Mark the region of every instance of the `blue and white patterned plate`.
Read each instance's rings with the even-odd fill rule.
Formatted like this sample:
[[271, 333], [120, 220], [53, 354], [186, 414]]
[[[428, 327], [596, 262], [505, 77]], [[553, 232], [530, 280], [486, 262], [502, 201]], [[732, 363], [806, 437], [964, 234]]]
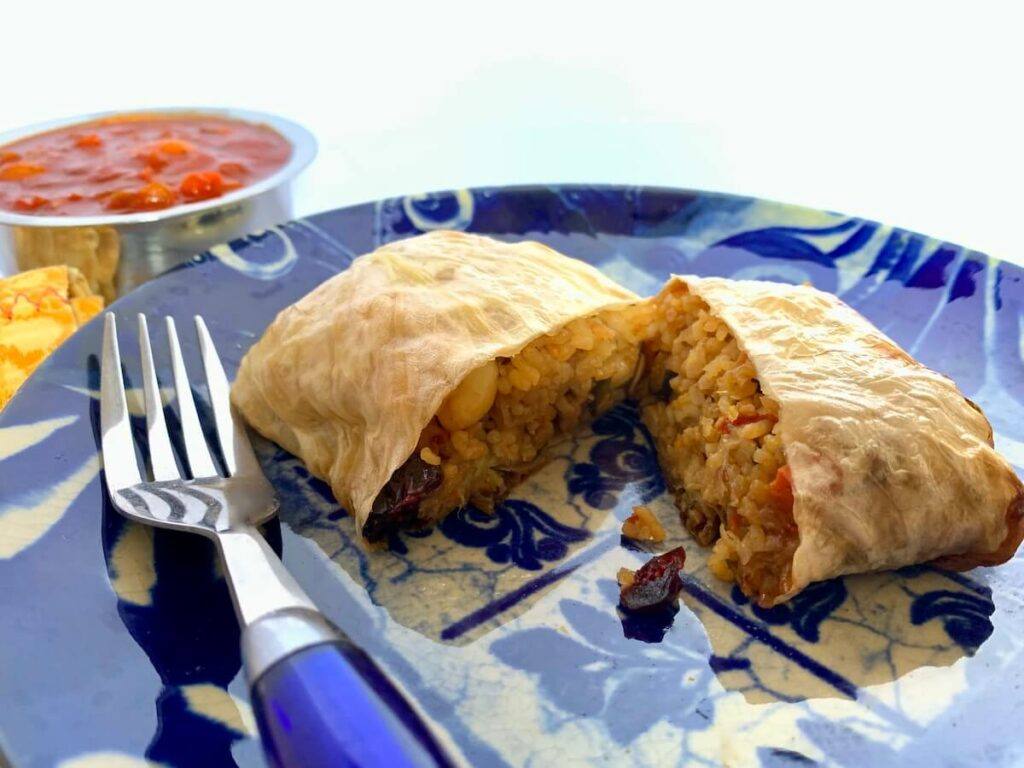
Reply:
[[[1024, 561], [960, 576], [925, 566], [816, 584], [784, 606], [764, 611], [707, 573], [705, 553], [683, 534], [635, 409], [627, 404], [599, 420], [490, 517], [467, 508], [431, 531], [394, 538], [390, 552], [368, 554], [353, 542], [353, 523], [297, 460], [264, 442], [260, 454], [284, 502], [279, 520], [266, 533], [316, 602], [405, 685], [476, 766], [605, 764], [670, 765], [1012, 765], [1024, 759], [1018, 716], [1024, 707]], [[227, 591], [205, 539], [128, 524], [104, 500], [97, 449], [99, 322], [93, 321], [46, 362], [0, 416], [0, 742], [14, 766], [261, 765], [240, 667], [237, 630]], [[609, 187], [530, 187], [413, 196], [324, 213], [218, 247], [115, 304], [126, 334], [136, 313], [204, 316], [231, 370], [278, 311], [376, 245], [434, 228], [461, 228], [509, 239], [533, 238], [590, 262], [642, 295], [654, 292], [671, 272], [805, 281], [839, 294], [929, 366], [949, 374], [991, 416], [998, 446], [1019, 469], [1024, 466], [1024, 271], [970, 250], [864, 220], [748, 199], [679, 191]], [[646, 559], [620, 541], [620, 522], [637, 502], [649, 503], [688, 552], [684, 597], [677, 615], [624, 619], [617, 611], [616, 570]], [[134, 344], [123, 338], [129, 377], [138, 382]], [[185, 333], [186, 355], [197, 366], [196, 350]]]

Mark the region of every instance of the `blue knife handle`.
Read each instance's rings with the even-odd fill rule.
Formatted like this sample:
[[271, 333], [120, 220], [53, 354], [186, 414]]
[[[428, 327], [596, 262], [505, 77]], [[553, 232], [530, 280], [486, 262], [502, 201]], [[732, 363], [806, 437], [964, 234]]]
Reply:
[[452, 760], [438, 742], [427, 725], [398, 689], [366, 653], [335, 629], [333, 640], [305, 646], [281, 658], [260, 672], [252, 686], [252, 701], [268, 761], [276, 768], [395, 768], [454, 765]]

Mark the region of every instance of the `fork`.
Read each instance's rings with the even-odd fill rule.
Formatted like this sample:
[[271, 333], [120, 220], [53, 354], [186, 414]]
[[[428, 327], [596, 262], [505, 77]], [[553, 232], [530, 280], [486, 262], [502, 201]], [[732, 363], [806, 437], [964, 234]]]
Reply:
[[244, 429], [231, 410], [228, 381], [206, 325], [198, 315], [195, 322], [217, 440], [224, 466], [219, 472], [204, 435], [191, 390], [173, 318], [165, 319], [184, 453], [180, 467], [168, 433], [145, 314], [138, 315], [148, 451], [142, 450], [143, 466], [138, 464], [126, 400], [114, 313], [105, 314], [101, 380], [102, 453], [106, 486], [114, 506], [126, 517], [148, 525], [199, 533], [214, 541], [221, 556], [242, 633], [242, 654], [265, 752], [271, 764], [282, 768], [330, 766], [448, 766], [454, 761], [411, 702], [365, 652], [320, 613], [256, 528], [273, 517], [279, 507], [272, 486], [263, 474]]

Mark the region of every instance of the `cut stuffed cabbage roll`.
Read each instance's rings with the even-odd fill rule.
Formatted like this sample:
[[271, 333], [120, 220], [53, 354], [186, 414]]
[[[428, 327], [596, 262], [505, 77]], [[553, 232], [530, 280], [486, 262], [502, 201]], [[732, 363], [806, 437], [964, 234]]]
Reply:
[[355, 260], [351, 266], [281, 312], [243, 361], [231, 397], [251, 426], [303, 460], [312, 473], [328, 482], [367, 540], [382, 540], [396, 529], [429, 525], [468, 501], [487, 509], [547, 459], [549, 446], [621, 400], [638, 373], [640, 336], [649, 310], [637, 297], [588, 265], [536, 243], [507, 244], [479, 236], [453, 232], [436, 232], [387, 245]]
[[744, 592], [766, 607], [784, 601], [810, 583], [844, 574], [885, 569], [933, 560], [958, 569], [1000, 563], [1011, 557], [1024, 536], [1022, 484], [1008, 463], [993, 450], [991, 427], [979, 409], [962, 395], [952, 381], [918, 363], [856, 312], [832, 295], [804, 286], [713, 278], [673, 277], [654, 301], [655, 317], [643, 347], [649, 373], [642, 417], [654, 437], [660, 461], [686, 527], [702, 545], [714, 545], [709, 568], [720, 578], [737, 581]]

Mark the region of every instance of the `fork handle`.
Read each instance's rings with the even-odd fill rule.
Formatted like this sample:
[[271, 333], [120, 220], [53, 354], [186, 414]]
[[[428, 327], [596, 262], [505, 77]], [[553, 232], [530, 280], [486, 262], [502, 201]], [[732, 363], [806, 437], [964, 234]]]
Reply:
[[[247, 627], [243, 635], [243, 652], [252, 682], [252, 702], [268, 759], [275, 768], [310, 768], [348, 766], [353, 768], [447, 766], [454, 764], [426, 723], [406, 697], [366, 653], [316, 611], [295, 609], [269, 615]], [[293, 643], [299, 649], [281, 656], [281, 643]], [[263, 667], [262, 659], [278, 656], [269, 666]]]

